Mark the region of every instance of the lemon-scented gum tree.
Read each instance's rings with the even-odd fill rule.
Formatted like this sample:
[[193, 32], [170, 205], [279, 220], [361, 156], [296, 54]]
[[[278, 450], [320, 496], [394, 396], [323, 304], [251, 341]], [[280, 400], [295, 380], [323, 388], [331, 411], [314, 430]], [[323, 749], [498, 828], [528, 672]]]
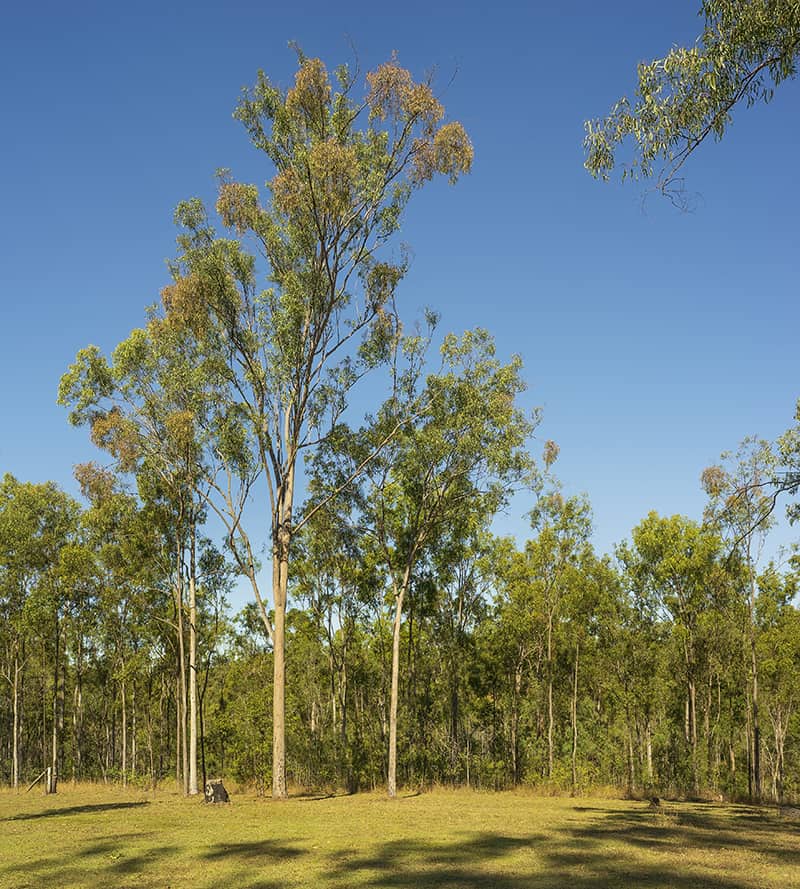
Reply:
[[[203, 396], [192, 417], [202, 449], [202, 491], [226, 527], [228, 544], [243, 574], [249, 576], [274, 653], [272, 796], [287, 796], [285, 733], [285, 624], [291, 541], [308, 517], [294, 515], [298, 458], [324, 441], [348, 405], [349, 393], [365, 373], [381, 364], [390, 353], [399, 333], [393, 298], [406, 264], [382, 250], [399, 228], [402, 212], [412, 192], [440, 173], [454, 181], [471, 167], [473, 151], [465, 130], [458, 122], [444, 122], [444, 109], [427, 82], [416, 82], [394, 58], [366, 75], [365, 93], [356, 98], [356, 79], [343, 65], [332, 81], [322, 61], [300, 55], [294, 85], [284, 92], [260, 72], [255, 86], [243, 94], [235, 114], [274, 169], [264, 197], [256, 186], [239, 182], [222, 172], [216, 209], [229, 235], [220, 238], [200, 200], [184, 201], [177, 209], [180, 254], [172, 266], [174, 281], [162, 294], [163, 313], [149, 323], [148, 336], [155, 349], [165, 328], [193, 342]], [[243, 523], [244, 503], [260, 484], [268, 507], [273, 615], [269, 614], [258, 584], [256, 552]], [[129, 411], [129, 405], [114, 404], [115, 370], [110, 368], [113, 386], [104, 392], [107, 410]], [[88, 362], [84, 370], [73, 368], [76, 396], [93, 371]]]

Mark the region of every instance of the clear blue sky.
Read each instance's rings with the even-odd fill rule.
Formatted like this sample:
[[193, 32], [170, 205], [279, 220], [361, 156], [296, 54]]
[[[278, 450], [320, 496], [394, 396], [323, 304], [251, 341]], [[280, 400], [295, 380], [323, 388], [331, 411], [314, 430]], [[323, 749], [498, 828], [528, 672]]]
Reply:
[[[560, 443], [559, 473], [568, 493], [587, 491], [595, 509], [596, 545], [605, 552], [651, 509], [699, 517], [704, 500], [697, 479], [702, 468], [749, 433], [772, 438], [790, 426], [798, 394], [797, 159], [800, 155], [799, 83], [784, 84], [770, 106], [740, 111], [725, 141], [699, 152], [687, 168], [688, 188], [701, 194], [695, 213], [683, 215], [655, 196], [643, 205], [640, 187], [595, 183], [583, 169], [582, 122], [603, 113], [634, 84], [635, 65], [692, 38], [697, 29], [696, 4], [622, 0], [605, 3], [304, 3], [5, 3], [0, 41], [2, 212], [0, 216], [0, 394], [0, 469], [27, 480], [55, 479], [73, 493], [72, 464], [94, 457], [85, 430], [72, 430], [54, 399], [59, 378], [80, 348], [91, 342], [109, 350], [135, 326], [168, 278], [163, 260], [173, 254], [172, 210], [178, 201], [196, 194], [212, 200], [214, 169], [229, 166], [240, 179], [263, 182], [270, 174], [231, 115], [240, 89], [262, 68], [278, 83], [290, 84], [296, 61], [286, 42], [293, 39], [332, 66], [352, 59], [352, 43], [365, 71], [398, 50], [401, 62], [419, 75], [435, 65], [448, 113], [463, 122], [476, 145], [474, 172], [454, 189], [438, 184], [417, 196], [401, 234], [416, 256], [400, 295], [407, 316], [427, 304], [441, 310], [443, 330], [483, 325], [495, 333], [502, 355], [522, 354], [530, 387], [526, 404], [545, 408], [539, 436]], [[525, 521], [512, 512], [497, 528], [524, 533]]]

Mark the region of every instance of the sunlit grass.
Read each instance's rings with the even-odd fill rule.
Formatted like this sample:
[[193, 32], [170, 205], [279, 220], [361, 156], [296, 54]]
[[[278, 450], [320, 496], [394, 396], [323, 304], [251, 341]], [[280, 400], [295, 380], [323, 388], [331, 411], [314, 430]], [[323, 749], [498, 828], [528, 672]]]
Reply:
[[149, 793], [64, 785], [57, 796], [0, 792], [0, 887], [163, 887], [202, 889], [210, 887], [389, 887], [481, 887], [485, 889], [637, 887], [739, 889], [797, 886], [800, 872], [800, 835], [797, 822], [782, 819], [774, 810], [735, 806], [676, 803], [654, 810], [642, 802], [602, 799], [541, 798], [524, 793], [435, 792], [389, 800], [380, 795], [296, 798], [280, 803], [236, 793], [230, 806], [213, 806], [166, 791]]

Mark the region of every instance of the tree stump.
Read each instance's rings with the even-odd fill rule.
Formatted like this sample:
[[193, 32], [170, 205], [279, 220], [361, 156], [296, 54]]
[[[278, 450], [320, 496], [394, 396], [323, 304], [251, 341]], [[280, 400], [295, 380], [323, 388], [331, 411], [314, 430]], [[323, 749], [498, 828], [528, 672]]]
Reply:
[[221, 779], [217, 779], [208, 781], [205, 786], [205, 803], [229, 803], [229, 795]]

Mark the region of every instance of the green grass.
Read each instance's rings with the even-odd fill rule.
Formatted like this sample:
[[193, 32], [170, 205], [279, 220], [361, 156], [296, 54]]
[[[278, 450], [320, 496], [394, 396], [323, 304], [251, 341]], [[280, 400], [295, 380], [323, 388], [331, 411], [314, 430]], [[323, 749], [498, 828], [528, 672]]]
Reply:
[[709, 804], [666, 804], [662, 812], [637, 801], [537, 797], [523, 793], [431, 792], [390, 801], [378, 795], [294, 798], [283, 804], [236, 793], [230, 806], [211, 806], [161, 790], [157, 794], [65, 785], [56, 796], [0, 792], [0, 887], [148, 887], [190, 889], [273, 889], [306, 886], [334, 889], [350, 887], [439, 887], [473, 889], [599, 889], [607, 887], [659, 887], [666, 889], [765, 889], [800, 885], [800, 824], [782, 819], [774, 810]]

